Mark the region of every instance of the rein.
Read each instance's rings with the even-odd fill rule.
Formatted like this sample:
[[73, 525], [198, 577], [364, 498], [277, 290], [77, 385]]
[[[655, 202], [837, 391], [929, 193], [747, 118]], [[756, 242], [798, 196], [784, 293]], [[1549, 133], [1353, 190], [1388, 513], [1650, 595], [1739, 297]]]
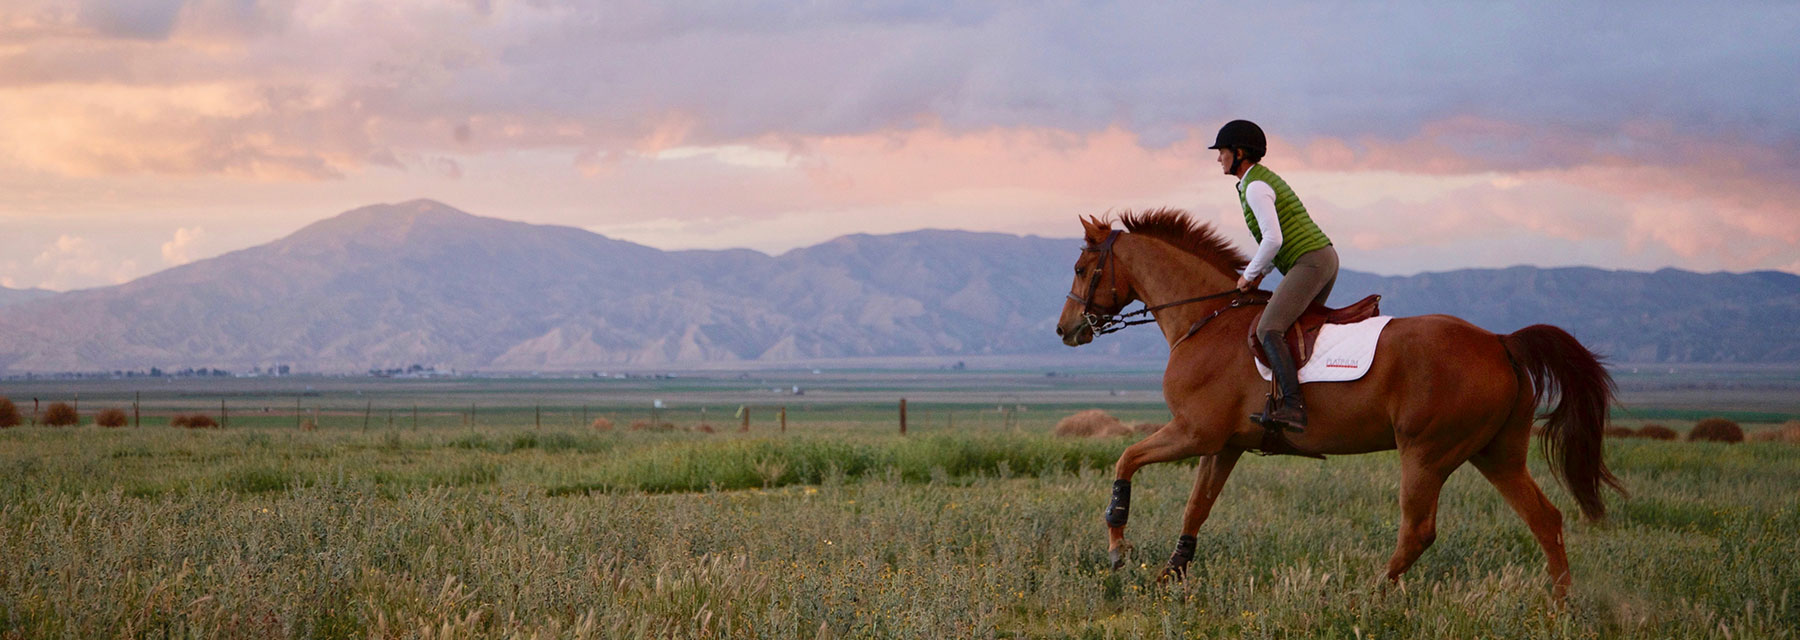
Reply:
[[[1110, 334], [1128, 327], [1156, 322], [1154, 317], [1136, 318], [1167, 308], [1221, 298], [1242, 293], [1237, 289], [1232, 289], [1227, 291], [1146, 307], [1125, 314], [1098, 314], [1084, 313], [1096, 336]], [[1247, 300], [1241, 297], [1232, 300], [1231, 304], [1221, 308], [1209, 316], [1197, 322], [1182, 339], [1183, 340], [1197, 332], [1199, 328], [1229, 309], [1259, 304], [1266, 304], [1266, 300]]]
[[[1131, 326], [1153, 323], [1155, 319], [1147, 316], [1156, 311], [1177, 306], [1217, 299], [1242, 293], [1236, 288], [1216, 293], [1146, 307], [1128, 313], [1118, 314], [1095, 313], [1092, 301], [1109, 261], [1113, 261], [1112, 248], [1121, 231], [1115, 229], [1096, 247], [1084, 248], [1083, 252], [1094, 251], [1103, 254], [1091, 276], [1086, 296], [1078, 296], [1072, 292], [1067, 295], [1069, 299], [1083, 304], [1083, 318], [1096, 337], [1116, 332]], [[1183, 337], [1172, 344], [1171, 348], [1196, 333], [1202, 327], [1228, 309], [1267, 303], [1267, 300], [1249, 300], [1239, 297], [1209, 316], [1195, 323]], [[1108, 275], [1108, 279], [1116, 290], [1116, 277]]]

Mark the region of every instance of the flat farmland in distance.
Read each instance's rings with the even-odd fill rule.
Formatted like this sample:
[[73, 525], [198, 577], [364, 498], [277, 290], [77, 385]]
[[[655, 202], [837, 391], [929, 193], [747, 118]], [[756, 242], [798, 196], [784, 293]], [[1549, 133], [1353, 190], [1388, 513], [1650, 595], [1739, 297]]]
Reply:
[[[1534, 454], [1533, 474], [1565, 514], [1576, 587], [1565, 609], [1550, 603], [1540, 552], [1525, 528], [1478, 473], [1460, 472], [1444, 488], [1437, 541], [1398, 588], [1383, 589], [1378, 578], [1396, 537], [1398, 465], [1392, 452], [1327, 460], [1245, 458], [1203, 530], [1194, 575], [1180, 586], [1158, 587], [1153, 578], [1171, 549], [1194, 472], [1192, 464], [1148, 466], [1135, 481], [1132, 564], [1108, 571], [1101, 522], [1112, 462], [1132, 439], [1067, 440], [1048, 435], [1058, 418], [1099, 407], [1129, 423], [1167, 421], [1155, 372], [798, 371], [682, 372], [673, 377], [376, 379], [323, 377], [3, 381], [0, 390], [30, 416], [33, 399], [80, 403], [83, 427], [0, 429], [0, 638], [137, 636], [152, 637], [1241, 637], [1794, 638], [1800, 613], [1800, 444], [1607, 440], [1607, 459], [1632, 492], [1603, 524], [1577, 521], [1573, 504]], [[1729, 416], [1754, 434], [1800, 417], [1800, 377], [1784, 370], [1619, 372], [1626, 426], [1657, 422], [1684, 431], [1701, 416]], [[141, 398], [141, 428], [96, 428], [91, 414]], [[171, 429], [171, 415], [201, 412], [217, 417], [223, 399], [229, 426], [215, 430]], [[908, 402], [908, 435], [898, 435], [899, 398]], [[738, 407], [749, 406], [751, 431], [739, 434]], [[630, 430], [654, 417], [674, 431]], [[587, 426], [601, 416], [614, 422], [609, 432]]]

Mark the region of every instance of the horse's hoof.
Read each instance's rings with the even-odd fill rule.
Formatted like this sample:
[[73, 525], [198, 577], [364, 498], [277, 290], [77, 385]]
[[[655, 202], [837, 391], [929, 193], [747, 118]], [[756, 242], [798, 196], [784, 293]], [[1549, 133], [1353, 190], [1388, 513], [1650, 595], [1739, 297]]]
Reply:
[[1158, 577], [1156, 583], [1160, 586], [1167, 585], [1172, 583], [1177, 584], [1184, 582], [1185, 578], [1185, 569], [1173, 566], [1167, 566]]
[[1109, 556], [1112, 570], [1116, 571], [1123, 567], [1131, 549], [1129, 543], [1122, 543], [1109, 548]]

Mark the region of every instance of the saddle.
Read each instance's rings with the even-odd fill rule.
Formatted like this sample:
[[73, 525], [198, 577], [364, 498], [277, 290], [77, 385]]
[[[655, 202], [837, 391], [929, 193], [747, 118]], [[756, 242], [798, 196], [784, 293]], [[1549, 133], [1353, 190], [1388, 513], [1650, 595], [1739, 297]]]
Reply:
[[[1312, 355], [1321, 328], [1327, 324], [1353, 324], [1380, 315], [1379, 305], [1380, 295], [1370, 295], [1352, 304], [1335, 309], [1316, 304], [1309, 306], [1284, 334], [1297, 371], [1304, 366]], [[1264, 309], [1258, 309], [1250, 325], [1249, 346], [1258, 362], [1265, 366], [1269, 365], [1254, 330]]]

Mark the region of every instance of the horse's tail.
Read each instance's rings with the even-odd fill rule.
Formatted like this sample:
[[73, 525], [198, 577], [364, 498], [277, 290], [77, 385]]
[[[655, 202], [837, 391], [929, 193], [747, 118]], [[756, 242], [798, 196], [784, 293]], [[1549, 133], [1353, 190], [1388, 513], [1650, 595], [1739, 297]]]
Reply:
[[1571, 491], [1585, 516], [1592, 521], [1603, 518], [1606, 511], [1599, 487], [1604, 484], [1624, 495], [1625, 490], [1603, 460], [1603, 431], [1615, 389], [1613, 380], [1598, 357], [1565, 331], [1553, 326], [1539, 324], [1527, 327], [1502, 338], [1503, 343], [1515, 362], [1531, 379], [1534, 407], [1554, 396], [1560, 397], [1548, 414], [1541, 441], [1546, 457], [1564, 485]]

